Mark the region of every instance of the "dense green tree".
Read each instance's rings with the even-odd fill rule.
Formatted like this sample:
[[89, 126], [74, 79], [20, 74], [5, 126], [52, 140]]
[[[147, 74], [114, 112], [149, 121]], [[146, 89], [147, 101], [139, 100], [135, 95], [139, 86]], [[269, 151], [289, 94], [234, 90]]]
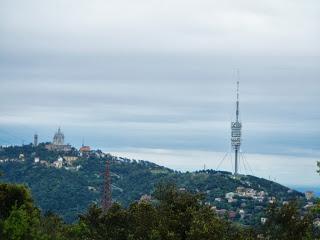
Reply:
[[296, 240], [311, 239], [312, 233], [312, 229], [313, 225], [312, 216], [310, 215], [301, 216], [296, 202], [291, 202], [288, 204], [286, 204], [279, 208], [276, 203], [270, 205], [267, 211], [267, 220], [264, 226], [264, 234], [268, 239], [279, 240]]
[[6, 184], [0, 184], [0, 239], [25, 240], [41, 239], [45, 239], [45, 234], [41, 232], [40, 221], [40, 211], [34, 206], [32, 197], [29, 191], [26, 187], [22, 185]]
[[27, 212], [22, 208], [17, 209], [14, 207], [11, 211], [9, 217], [4, 221], [3, 226], [3, 237], [7, 238], [8, 239], [17, 240], [25, 238], [27, 234], [29, 226], [28, 220], [29, 222], [29, 220]]
[[40, 231], [40, 215], [39, 211], [35, 208], [32, 212], [23, 205], [18, 208], [14, 207], [10, 213], [9, 217], [4, 221], [3, 226], [3, 235], [4, 239], [13, 240], [35, 240], [46, 239], [45, 234]]
[[180, 239], [185, 240], [187, 237], [187, 233], [190, 229], [192, 221], [192, 216], [194, 212], [200, 209], [203, 196], [199, 194], [192, 194], [186, 191], [181, 191], [177, 189], [175, 185], [171, 184], [159, 184], [154, 194], [155, 198], [159, 200], [159, 204], [157, 208], [160, 215], [160, 224], [159, 222], [161, 239]]
[[80, 216], [80, 225], [82, 225], [81, 232], [83, 239], [93, 239], [100, 240], [98, 239], [109, 240], [124, 240], [128, 238], [129, 232], [129, 219], [127, 210], [122, 208], [119, 204], [113, 204], [111, 208], [106, 212], [108, 213], [103, 213], [102, 209], [97, 207], [96, 205], [91, 206], [86, 214]]
[[62, 218], [56, 214], [51, 212], [47, 212], [45, 215], [40, 218], [40, 230], [46, 235], [48, 239], [53, 240], [57, 240], [68, 239], [65, 237], [67, 232], [68, 227], [64, 222]]
[[11, 210], [15, 207], [15, 208], [19, 208], [20, 206], [24, 205], [25, 208], [29, 210], [33, 209], [33, 200], [29, 191], [23, 185], [7, 184], [0, 184], [0, 219], [2, 219], [7, 218], [10, 214]]
[[102, 218], [103, 222], [102, 223], [106, 232], [107, 232], [107, 235], [105, 239], [110, 240], [125, 240], [128, 238], [129, 232], [129, 218], [128, 211], [120, 206], [120, 205], [116, 203], [112, 205], [112, 206], [107, 212], [106, 214], [103, 214]]
[[151, 203], [146, 201], [138, 202], [131, 205], [129, 209], [130, 234], [130, 239], [141, 240], [154, 240], [160, 238], [160, 234], [157, 228], [159, 223], [159, 214], [155, 208], [153, 207]]
[[220, 240], [226, 239], [229, 223], [223, 220], [218, 218], [214, 212], [208, 207], [204, 207], [201, 209], [193, 213], [191, 225], [190, 229], [187, 234], [189, 240], [205, 240], [222, 239]]
[[104, 234], [104, 231], [101, 224], [102, 222], [102, 209], [97, 207], [96, 205], [92, 205], [85, 214], [79, 216], [80, 220], [79, 221], [78, 227], [73, 230], [75, 230], [79, 232], [75, 235], [81, 235], [83, 240], [84, 239], [103, 239], [98, 237], [99, 235]]

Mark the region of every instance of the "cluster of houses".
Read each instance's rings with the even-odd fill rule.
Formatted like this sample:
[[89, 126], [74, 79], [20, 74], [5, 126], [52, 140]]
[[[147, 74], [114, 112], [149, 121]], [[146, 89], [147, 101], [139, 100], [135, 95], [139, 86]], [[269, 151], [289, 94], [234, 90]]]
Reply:
[[[236, 203], [240, 201], [238, 210], [217, 209], [217, 207], [213, 205], [212, 209], [215, 210], [218, 215], [222, 216], [226, 216], [231, 219], [237, 218], [237, 214], [241, 219], [243, 219], [252, 215], [247, 213], [245, 209], [246, 205], [246, 201], [250, 198], [260, 203], [262, 203], [267, 200], [272, 201], [275, 199], [273, 197], [269, 197], [267, 198], [268, 193], [267, 193], [263, 191], [255, 191], [257, 190], [250, 188], [246, 188], [241, 186], [236, 188], [234, 192], [230, 192], [226, 193], [224, 198], [220, 198], [218, 197], [213, 200], [218, 203], [223, 202], [232, 203]], [[261, 218], [261, 222], [264, 223], [267, 219]], [[262, 206], [256, 206], [256, 208], [260, 207]]]
[[[264, 202], [268, 194], [266, 192], [262, 191], [257, 191], [251, 188], [246, 188], [241, 186], [236, 188], [235, 192], [230, 192], [226, 193], [224, 198], [215, 198], [215, 201], [218, 202], [227, 201], [228, 203], [232, 203], [237, 202], [239, 198], [251, 198], [258, 201], [259, 202]], [[274, 200], [271, 196], [269, 199], [270, 202]]]
[[[238, 218], [243, 219], [252, 215], [252, 214], [247, 212], [246, 208], [248, 199], [254, 200], [257, 204], [253, 207], [257, 210], [261, 210], [263, 204], [276, 202], [276, 198], [272, 196], [268, 196], [268, 193], [264, 191], [258, 191], [251, 188], [246, 188], [241, 186], [236, 188], [234, 192], [230, 192], [226, 193], [224, 197], [218, 197], [213, 200], [217, 203], [215, 204], [210, 204], [212, 209], [220, 216], [226, 216], [230, 219]], [[308, 190], [305, 194], [305, 198], [307, 202], [304, 208], [305, 211], [314, 206], [316, 199], [314, 192]], [[219, 203], [235, 204], [236, 207], [231, 210], [223, 209], [224, 208], [218, 209], [216, 205], [219, 205]], [[267, 218], [265, 217], [261, 217], [260, 220], [262, 224], [266, 224]], [[320, 219], [315, 219], [314, 224], [320, 228]], [[282, 201], [283, 205], [290, 203], [287, 201]], [[291, 190], [287, 190], [290, 192]]]
[[[40, 159], [40, 157], [36, 155], [34, 156], [33, 161], [35, 164], [39, 164], [43, 165], [47, 167], [61, 168], [65, 168], [67, 170], [80, 170], [78, 169], [82, 167], [80, 165], [76, 166], [74, 166], [76, 161], [80, 158], [88, 158], [88, 157], [93, 155], [96, 157], [101, 158], [105, 157], [105, 154], [99, 150], [90, 150], [90, 147], [86, 146], [80, 148], [76, 157], [74, 153], [72, 155], [68, 155], [67, 152], [63, 152], [66, 154], [61, 154], [54, 162], [50, 162], [49, 160], [44, 159]], [[0, 163], [13, 162], [24, 162], [26, 159], [25, 155], [23, 153], [19, 154], [18, 158], [8, 158], [0, 159]]]
[[80, 148], [78, 152], [78, 156], [71, 155], [67, 155], [59, 156], [56, 161], [55, 161], [51, 163], [49, 161], [45, 160], [40, 160], [39, 156], [34, 158], [34, 163], [41, 164], [42, 164], [48, 167], [60, 168], [64, 168], [67, 170], [73, 170], [78, 171], [81, 167], [81, 165], [79, 165], [75, 166], [75, 163], [79, 158], [84, 157], [88, 158], [88, 157], [93, 155], [96, 157], [101, 158], [106, 157], [104, 153], [98, 150], [97, 151], [93, 150], [90, 150], [90, 147], [86, 146], [84, 146]]
[[8, 158], [0, 159], [0, 163], [13, 162], [19, 162], [23, 161], [21, 162], [25, 161], [25, 157], [24, 154], [19, 154], [18, 158]]
[[78, 171], [81, 167], [81, 165], [73, 166], [75, 161], [78, 160], [78, 157], [74, 156], [62, 156], [64, 157], [59, 156], [57, 160], [52, 163], [51, 163], [48, 161], [44, 160], [40, 160], [39, 156], [34, 158], [34, 163], [39, 164], [41, 164], [47, 167], [61, 168], [65, 168], [67, 170], [74, 170]]

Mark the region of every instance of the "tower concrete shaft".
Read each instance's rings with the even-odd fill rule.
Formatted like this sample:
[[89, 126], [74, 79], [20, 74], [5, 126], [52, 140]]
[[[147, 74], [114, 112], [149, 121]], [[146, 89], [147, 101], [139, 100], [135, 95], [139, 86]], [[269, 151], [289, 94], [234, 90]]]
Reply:
[[106, 159], [106, 164], [105, 175], [103, 191], [102, 206], [103, 211], [106, 212], [107, 212], [112, 205], [112, 189], [110, 171], [110, 159]]
[[238, 150], [235, 150], [235, 168], [234, 175], [238, 175]]

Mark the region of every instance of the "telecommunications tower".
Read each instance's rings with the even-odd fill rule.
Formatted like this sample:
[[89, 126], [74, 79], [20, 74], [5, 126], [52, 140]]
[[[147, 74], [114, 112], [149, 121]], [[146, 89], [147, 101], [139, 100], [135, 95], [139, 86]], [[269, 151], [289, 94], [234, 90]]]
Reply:
[[104, 212], [107, 212], [111, 206], [112, 204], [112, 189], [110, 171], [110, 159], [106, 159], [106, 166], [105, 175], [103, 192], [102, 203], [102, 208]]
[[236, 120], [233, 122], [231, 122], [231, 143], [232, 147], [235, 152], [235, 163], [234, 174], [235, 176], [238, 175], [238, 164], [239, 158], [238, 160], [241, 143], [241, 131], [242, 125], [240, 121], [239, 123], [239, 81], [237, 81], [237, 92], [236, 111]]

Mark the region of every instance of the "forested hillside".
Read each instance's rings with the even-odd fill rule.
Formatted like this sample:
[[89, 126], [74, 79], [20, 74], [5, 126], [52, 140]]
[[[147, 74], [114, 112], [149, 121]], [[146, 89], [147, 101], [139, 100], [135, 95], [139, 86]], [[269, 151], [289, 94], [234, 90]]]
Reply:
[[[236, 179], [228, 172], [224, 172], [211, 170], [181, 173], [146, 161], [131, 160], [104, 154], [100, 151], [93, 151], [82, 157], [77, 150], [73, 149], [68, 155], [77, 156], [77, 160], [68, 165], [64, 162], [64, 167], [58, 168], [51, 164], [65, 154], [46, 150], [44, 143], [35, 148], [30, 145], [19, 147], [0, 148], [0, 171], [4, 174], [0, 178], [1, 182], [25, 183], [31, 190], [36, 203], [43, 211], [51, 211], [57, 213], [69, 222], [75, 221], [79, 213], [83, 212], [93, 203], [100, 204], [101, 190], [103, 185], [105, 164], [106, 160], [111, 161], [112, 190], [113, 200], [126, 207], [131, 203], [138, 200], [144, 195], [151, 196], [158, 182], [172, 182], [182, 191], [186, 190], [195, 193], [200, 193], [204, 195], [206, 204], [215, 208], [217, 212], [228, 217], [232, 220], [251, 225], [257, 224], [264, 215], [264, 210], [271, 201], [276, 201], [280, 203], [294, 199], [303, 205], [304, 199], [302, 194], [274, 182], [252, 176], [240, 176]], [[35, 162], [35, 157], [39, 157], [40, 162]]]

